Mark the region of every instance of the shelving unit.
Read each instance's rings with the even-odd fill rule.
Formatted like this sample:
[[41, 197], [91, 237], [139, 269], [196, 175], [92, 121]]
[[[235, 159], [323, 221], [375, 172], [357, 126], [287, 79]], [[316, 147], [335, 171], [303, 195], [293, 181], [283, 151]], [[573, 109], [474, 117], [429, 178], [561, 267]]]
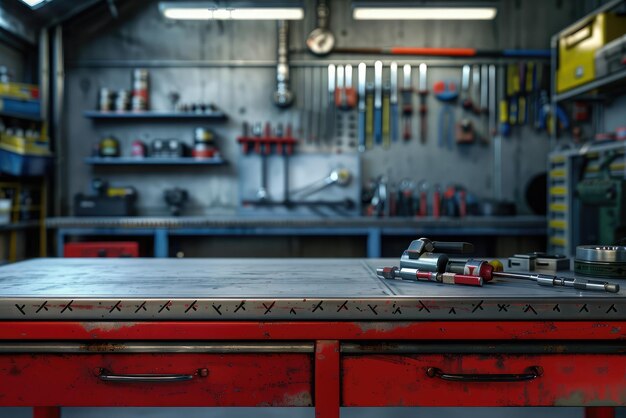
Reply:
[[40, 116], [36, 116], [31, 114], [18, 112], [10, 112], [6, 111], [2, 110], [4, 111], [0, 111], [0, 117], [9, 117], [22, 119], [31, 121], [36, 122], [43, 122], [42, 118]]
[[191, 157], [171, 158], [163, 158], [147, 157], [143, 158], [127, 157], [108, 158], [96, 157], [89, 157], [85, 159], [85, 164], [96, 166], [183, 166], [207, 166], [224, 165], [228, 162], [221, 158], [197, 159]]
[[[626, 150], [626, 143], [622, 142], [595, 144], [587, 144], [579, 148], [553, 151], [549, 156], [548, 179], [548, 252], [573, 256], [577, 245], [581, 244], [583, 207], [576, 195], [576, 183], [584, 176], [589, 177], [590, 170], [586, 168], [586, 162], [598, 160], [611, 151], [624, 154]], [[607, 76], [595, 79], [585, 84], [557, 94], [556, 89], [556, 74], [553, 70], [551, 103], [553, 115], [558, 107], [572, 101], [589, 101], [592, 106], [591, 113], [594, 118], [603, 117], [605, 105], [615, 98], [626, 94], [626, 67]], [[558, 40], [561, 35], [568, 33], [572, 28], [584, 25], [592, 16], [609, 11], [626, 4], [626, 0], [614, 0], [607, 3], [552, 37], [552, 68], [556, 69], [558, 65], [557, 61]], [[612, 173], [626, 178], [626, 171], [623, 163], [611, 164]], [[554, 147], [558, 139], [556, 129], [551, 136], [551, 142]], [[593, 123], [595, 131], [604, 125], [597, 118]]]
[[221, 121], [226, 121], [228, 118], [226, 114], [222, 112], [202, 113], [165, 112], [155, 111], [133, 112], [112, 112], [90, 111], [84, 111], [84, 117], [95, 120], [163, 120], [174, 121], [178, 120], [182, 121], [186, 120]]
[[[553, 96], [553, 102], [560, 102], [568, 100], [596, 100], [603, 99], [607, 96], [626, 92], [626, 68], [620, 71], [605, 77], [600, 78], [581, 86]], [[614, 89], [622, 87], [622, 91]]]

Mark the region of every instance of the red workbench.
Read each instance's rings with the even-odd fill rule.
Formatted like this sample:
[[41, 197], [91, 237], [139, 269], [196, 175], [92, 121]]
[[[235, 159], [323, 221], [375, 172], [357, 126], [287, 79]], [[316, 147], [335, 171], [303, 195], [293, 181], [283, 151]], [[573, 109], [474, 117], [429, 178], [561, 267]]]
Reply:
[[[337, 260], [278, 261], [242, 260], [144, 261], [143, 274], [136, 271], [142, 260], [37, 260], [0, 269], [0, 406], [33, 406], [37, 418], [59, 417], [62, 406], [314, 406], [318, 418], [337, 418], [341, 406], [585, 406], [589, 417], [611, 417], [615, 406], [626, 406], [626, 299], [624, 293], [609, 296], [563, 289], [532, 296], [536, 289], [502, 282], [487, 288], [459, 290], [436, 284], [380, 283], [368, 272], [380, 262]], [[318, 275], [321, 268], [340, 282], [330, 290], [320, 287], [328, 275]], [[254, 271], [254, 285], [244, 278]], [[247, 297], [234, 297], [230, 291]], [[511, 291], [517, 296], [502, 296]]]

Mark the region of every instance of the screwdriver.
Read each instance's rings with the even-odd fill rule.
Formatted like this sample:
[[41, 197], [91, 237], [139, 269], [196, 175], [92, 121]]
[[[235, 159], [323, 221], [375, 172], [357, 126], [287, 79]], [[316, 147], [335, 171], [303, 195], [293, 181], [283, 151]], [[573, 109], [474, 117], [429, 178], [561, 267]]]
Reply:
[[480, 277], [458, 274], [446, 272], [447, 273], [426, 272], [411, 268], [402, 268], [395, 267], [386, 267], [377, 269], [377, 275], [386, 279], [399, 279], [411, 281], [428, 281], [449, 284], [476, 286], [483, 286], [483, 279]]
[[427, 86], [427, 66], [425, 63], [421, 63], [418, 68], [419, 68], [419, 89], [418, 91], [419, 97], [420, 133], [420, 140], [422, 144], [426, 144], [427, 134], [427, 111], [428, 113], [427, 104], [428, 89]]
[[386, 85], [383, 87], [382, 106], [382, 133], [383, 147], [386, 149], [390, 147], [391, 140], [390, 131], [390, 86]]
[[390, 87], [391, 89], [390, 93], [391, 119], [391, 133], [392, 141], [394, 142], [398, 141], [399, 136], [398, 119], [398, 66], [396, 62], [392, 62], [390, 66]]
[[401, 92], [402, 102], [403, 131], [403, 140], [410, 140], [412, 135], [411, 120], [413, 112], [413, 106], [412, 101], [413, 89], [411, 83], [411, 65], [406, 63], [403, 67], [403, 87]]
[[359, 144], [358, 148], [360, 152], [365, 151], [366, 139], [366, 64], [361, 62], [358, 66], [358, 126], [359, 124], [358, 133], [358, 140]]

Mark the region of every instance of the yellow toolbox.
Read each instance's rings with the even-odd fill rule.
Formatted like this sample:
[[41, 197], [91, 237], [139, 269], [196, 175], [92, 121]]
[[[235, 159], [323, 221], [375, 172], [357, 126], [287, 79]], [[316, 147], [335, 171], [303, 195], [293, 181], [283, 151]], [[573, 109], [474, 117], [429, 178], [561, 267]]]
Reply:
[[556, 92], [562, 92], [586, 83], [595, 79], [595, 51], [609, 42], [626, 33], [626, 16], [608, 12], [598, 14], [564, 31], [558, 40], [558, 65], [556, 77]]

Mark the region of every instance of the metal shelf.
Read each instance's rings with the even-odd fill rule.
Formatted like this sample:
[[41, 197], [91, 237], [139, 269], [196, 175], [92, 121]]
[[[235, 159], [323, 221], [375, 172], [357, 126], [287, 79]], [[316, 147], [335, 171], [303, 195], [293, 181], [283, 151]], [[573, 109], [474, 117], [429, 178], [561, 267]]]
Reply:
[[90, 111], [85, 111], [84, 114], [85, 118], [100, 120], [168, 120], [172, 121], [179, 120], [201, 120], [224, 121], [228, 119], [227, 115], [221, 111], [209, 113], [200, 113], [168, 112], [149, 111], [139, 112], [112, 112]]
[[27, 113], [15, 112], [0, 111], [0, 116], [7, 117], [17, 118], [22, 119], [29, 120], [37, 122], [41, 122], [43, 121], [41, 117], [42, 116], [38, 116], [31, 114]]
[[140, 166], [144, 165], [151, 166], [179, 166], [183, 165], [200, 166], [211, 166], [227, 164], [227, 161], [219, 157], [203, 159], [196, 159], [191, 157], [171, 158], [165, 158], [147, 157], [143, 158], [127, 157], [108, 158], [96, 157], [89, 157], [85, 159], [85, 163], [90, 165], [111, 166]]
[[556, 102], [573, 99], [590, 100], [596, 99], [599, 97], [593, 94], [585, 95], [595, 90], [607, 90], [610, 88], [623, 84], [626, 91], [626, 69], [620, 71], [602, 78], [592, 81], [581, 86], [559, 94], [557, 94], [552, 98]]
[[8, 232], [27, 229], [36, 228], [40, 226], [39, 221], [35, 220], [30, 221], [23, 221], [5, 224], [0, 224], [0, 232]]

